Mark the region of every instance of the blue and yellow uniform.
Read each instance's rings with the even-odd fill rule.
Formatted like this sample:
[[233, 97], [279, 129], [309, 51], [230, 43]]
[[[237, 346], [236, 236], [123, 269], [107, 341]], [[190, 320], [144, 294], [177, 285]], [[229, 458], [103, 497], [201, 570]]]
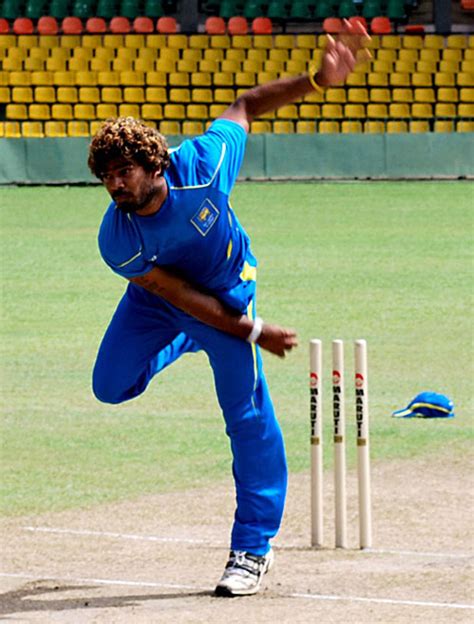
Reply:
[[[118, 403], [134, 398], [144, 391], [152, 377], [184, 353], [200, 350], [206, 351], [213, 370], [217, 395], [224, 416], [233, 454], [233, 470], [237, 494], [237, 506], [230, 548], [262, 555], [269, 551], [269, 541], [278, 531], [283, 511], [287, 478], [284, 445], [264, 376], [258, 347], [208, 326], [178, 309], [163, 299], [130, 282], [102, 341], [93, 374], [93, 388], [98, 399], [109, 403]], [[127, 278], [143, 275], [156, 266], [172, 269], [196, 285], [200, 286], [231, 307], [250, 316], [255, 316], [256, 261], [250, 249], [250, 241], [230, 206], [229, 197], [244, 156], [246, 134], [242, 126], [232, 121], [220, 119], [214, 122], [203, 136], [184, 142], [170, 154], [171, 164], [164, 174], [168, 189], [168, 196], [156, 214], [145, 216], [122, 212], [113, 201], [105, 214], [99, 233], [99, 247], [105, 262], [117, 273]]]

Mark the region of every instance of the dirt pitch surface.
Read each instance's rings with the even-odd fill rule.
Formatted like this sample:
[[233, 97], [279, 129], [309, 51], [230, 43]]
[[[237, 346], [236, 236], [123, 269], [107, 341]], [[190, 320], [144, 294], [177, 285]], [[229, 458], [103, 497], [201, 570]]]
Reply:
[[356, 479], [352, 472], [348, 477], [350, 550], [333, 550], [333, 499], [332, 474], [326, 474], [325, 550], [310, 549], [309, 480], [307, 475], [292, 476], [284, 525], [275, 543], [276, 562], [257, 596], [235, 599], [215, 598], [211, 593], [226, 561], [229, 528], [233, 512], [233, 496], [231, 482], [213, 488], [153, 496], [92, 509], [2, 520], [2, 535], [0, 620], [13, 622], [74, 623], [135, 623], [210, 624], [228, 622], [329, 624], [474, 622], [472, 562], [473, 558], [473, 467], [467, 459], [443, 458], [384, 463], [372, 467], [374, 530], [374, 552], [358, 551]]

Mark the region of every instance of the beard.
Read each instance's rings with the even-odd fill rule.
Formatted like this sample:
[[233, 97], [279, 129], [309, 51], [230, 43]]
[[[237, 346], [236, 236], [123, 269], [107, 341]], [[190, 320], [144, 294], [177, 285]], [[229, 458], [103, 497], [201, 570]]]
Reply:
[[[117, 193], [112, 196], [113, 199], [116, 203], [118, 208], [125, 213], [134, 213], [146, 207], [151, 202], [158, 192], [158, 189], [154, 188], [151, 184], [149, 187], [141, 191], [139, 196], [135, 197], [128, 193], [122, 193], [124, 194]], [[122, 196], [124, 199], [120, 200]]]

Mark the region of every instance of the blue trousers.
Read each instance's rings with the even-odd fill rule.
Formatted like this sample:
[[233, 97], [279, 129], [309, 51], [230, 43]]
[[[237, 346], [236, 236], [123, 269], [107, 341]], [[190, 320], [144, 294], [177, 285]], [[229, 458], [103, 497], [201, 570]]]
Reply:
[[237, 505], [231, 539], [231, 549], [243, 550], [259, 555], [265, 554], [269, 548], [269, 541], [278, 531], [283, 513], [287, 483], [287, 468], [282, 434], [276, 418], [263, 371], [259, 348], [204, 324], [137, 286], [130, 284], [120, 302], [101, 343], [93, 373], [93, 392], [99, 400], [108, 403], [120, 403], [140, 395], [154, 376], [186, 352], [205, 350], [213, 370], [217, 397], [224, 416], [233, 456], [233, 475], [235, 480]]

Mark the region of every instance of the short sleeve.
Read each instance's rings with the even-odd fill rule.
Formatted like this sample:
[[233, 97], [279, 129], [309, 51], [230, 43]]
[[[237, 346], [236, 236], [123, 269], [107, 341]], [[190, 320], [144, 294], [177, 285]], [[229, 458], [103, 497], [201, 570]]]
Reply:
[[237, 178], [244, 157], [247, 135], [246, 131], [239, 123], [225, 119], [216, 119], [204, 134], [190, 141], [185, 141], [172, 155], [174, 173], [173, 177], [177, 184], [176, 188], [180, 188], [192, 186], [214, 186], [224, 193], [229, 195]]
[[140, 237], [133, 224], [126, 216], [110, 207], [103, 219], [99, 232], [98, 239], [99, 250], [104, 261], [114, 272], [126, 278], [136, 277], [145, 274], [153, 268], [154, 264], [145, 258], [143, 247]]

